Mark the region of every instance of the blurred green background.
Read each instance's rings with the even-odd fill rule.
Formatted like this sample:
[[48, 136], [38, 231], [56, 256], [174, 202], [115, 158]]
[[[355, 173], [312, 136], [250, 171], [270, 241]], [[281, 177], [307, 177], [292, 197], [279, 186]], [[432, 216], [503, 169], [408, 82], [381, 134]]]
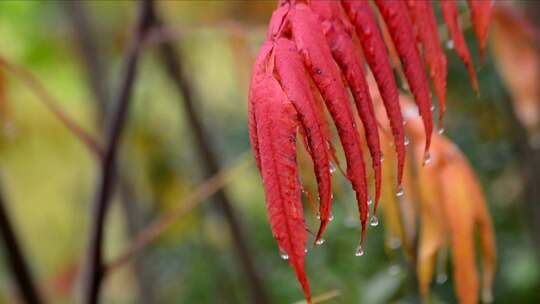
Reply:
[[[2, 107], [5, 112], [0, 143], [0, 176], [8, 208], [39, 285], [53, 303], [71, 303], [78, 294], [80, 262], [87, 242], [90, 206], [97, 170], [94, 160], [83, 145], [59, 122], [19, 79], [5, 73]], [[453, 52], [448, 52], [449, 66], [447, 134], [466, 154], [480, 178], [487, 196], [497, 235], [498, 269], [494, 291], [496, 303], [540, 303], [540, 269], [528, 222], [520, 170], [520, 155], [516, 152], [507, 94], [495, 70], [490, 55], [478, 72], [482, 97], [475, 97], [462, 64]], [[247, 91], [251, 64], [265, 33], [265, 26], [275, 5], [275, 1], [158, 1], [157, 8], [168, 26], [164, 36], [176, 44], [197, 101], [196, 106], [223, 167], [234, 166], [250, 148], [246, 125]], [[249, 291], [225, 220], [216, 210], [211, 199], [182, 218], [132, 263], [120, 268], [104, 282], [103, 303], [249, 303]], [[178, 93], [162, 67], [155, 45], [148, 45], [143, 54], [120, 156], [133, 199], [129, 202], [136, 211], [133, 220], [139, 229], [177, 205], [204, 179], [199, 154]], [[30, 70], [60, 102], [65, 112], [96, 136], [100, 136], [99, 115], [72, 23], [64, 1], [42, 1], [0, 0], [0, 55], [10, 62]], [[370, 232], [365, 256], [354, 257], [360, 227], [350, 222], [356, 211], [353, 195], [344, 190], [336, 193], [335, 221], [330, 225], [324, 246], [308, 250], [307, 267], [314, 295], [338, 290], [341, 295], [327, 303], [417, 303], [419, 299], [411, 266], [406, 264], [399, 250], [385, 249], [383, 238], [384, 223]], [[302, 293], [291, 269], [280, 257], [267, 221], [261, 180], [252, 159], [248, 157], [249, 164], [226, 187], [249, 244], [249, 250], [263, 279], [264, 286], [275, 303], [291, 303], [302, 299]], [[96, 1], [82, 3], [103, 60], [105, 82], [111, 96], [116, 90], [120, 76], [120, 66], [136, 15], [136, 3], [132, 1]], [[130, 237], [124, 208], [116, 195], [107, 220], [106, 256], [111, 259], [121, 253]], [[14, 287], [9, 271], [0, 255], [0, 298], [5, 302], [13, 301]], [[447, 282], [433, 285], [433, 303], [455, 303], [451, 277]], [[466, 33], [474, 59], [478, 58], [470, 28]], [[316, 227], [314, 216], [309, 214], [310, 228]]]

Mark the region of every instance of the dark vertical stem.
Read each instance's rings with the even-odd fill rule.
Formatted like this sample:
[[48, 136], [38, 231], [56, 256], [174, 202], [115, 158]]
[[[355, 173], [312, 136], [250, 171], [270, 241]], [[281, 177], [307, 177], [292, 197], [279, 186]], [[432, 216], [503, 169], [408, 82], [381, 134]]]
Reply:
[[[98, 126], [102, 126], [109, 109], [109, 93], [107, 85], [107, 73], [103, 58], [99, 49], [99, 45], [96, 40], [93, 31], [92, 23], [86, 10], [85, 3], [81, 0], [74, 0], [70, 1], [64, 1], [61, 3], [71, 24], [74, 34], [74, 38], [79, 50], [86, 72], [90, 89], [95, 101], [98, 111]], [[125, 173], [117, 175], [119, 192], [123, 214], [126, 220], [127, 235], [131, 238], [136, 235], [141, 228], [143, 220], [142, 218], [143, 210], [139, 205], [134, 194], [134, 189], [131, 187], [128, 176], [125, 172], [129, 167], [120, 165], [120, 170]], [[138, 287], [139, 299], [144, 303], [154, 303], [154, 285], [153, 280], [149, 279], [149, 271], [146, 263], [143, 259], [139, 259], [134, 262], [135, 277]]]
[[128, 113], [132, 89], [135, 80], [137, 64], [144, 38], [150, 26], [152, 4], [152, 0], [140, 0], [140, 11], [132, 43], [126, 55], [119, 93], [113, 110], [106, 121], [105, 135], [106, 141], [104, 157], [100, 165], [100, 174], [92, 208], [92, 221], [90, 229], [90, 237], [87, 252], [85, 270], [84, 275], [82, 301], [87, 304], [98, 302], [99, 294], [105, 268], [103, 262], [103, 254], [102, 250], [104, 238], [104, 225], [109, 204], [114, 189], [115, 167], [115, 161], [120, 139]]
[[[173, 82], [181, 96], [182, 105], [186, 112], [188, 121], [200, 155], [205, 178], [209, 178], [220, 171], [220, 167], [217, 156], [210, 142], [208, 135], [195, 107], [196, 102], [192, 91], [192, 87], [185, 76], [181, 62], [178, 57], [176, 48], [168, 41], [166, 40], [159, 44], [159, 49], [163, 66]], [[252, 302], [264, 304], [270, 302], [263, 286], [260, 276], [257, 271], [251, 255], [249, 249], [246, 238], [242, 230], [237, 214], [229, 198], [223, 190], [219, 190], [214, 196], [218, 206], [228, 222], [235, 245], [252, 295]], [[162, 26], [162, 22], [157, 15], [153, 15], [154, 26], [158, 27]]]
[[0, 234], [5, 250], [8, 265], [16, 281], [21, 299], [28, 304], [43, 303], [43, 302], [33, 281], [29, 267], [24, 257], [6, 208], [6, 203], [0, 189]]

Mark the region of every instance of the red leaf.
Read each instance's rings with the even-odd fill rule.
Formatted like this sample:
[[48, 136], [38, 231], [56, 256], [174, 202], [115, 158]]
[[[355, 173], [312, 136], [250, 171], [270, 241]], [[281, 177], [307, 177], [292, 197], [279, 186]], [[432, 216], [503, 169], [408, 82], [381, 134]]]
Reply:
[[476, 72], [473, 65], [469, 51], [462, 32], [459, 23], [459, 18], [455, 0], [443, 0], [445, 1], [440, 1], [440, 5], [443, 17], [444, 20], [448, 27], [449, 33], [454, 45], [456, 52], [466, 66], [472, 83], [473, 88], [478, 94], [479, 90]]
[[280, 248], [288, 257], [290, 265], [294, 268], [297, 277], [303, 288], [306, 299], [310, 300], [310, 289], [304, 267], [305, 249], [307, 238], [301, 201], [301, 189], [298, 176], [298, 170], [296, 160], [296, 135], [298, 124], [296, 110], [283, 91], [278, 82], [272, 75], [271, 67], [267, 67], [270, 70], [252, 84], [252, 89], [262, 93], [257, 95], [255, 111], [255, 116], [257, 120], [257, 132], [260, 155], [261, 172], [265, 189], [267, 208], [273, 234]]
[[399, 1], [391, 1], [375, 0], [376, 3], [383, 17], [388, 28], [397, 51], [400, 57], [403, 69], [414, 97], [417, 104], [424, 124], [424, 128], [426, 139], [425, 143], [424, 154], [427, 155], [430, 145], [432, 133], [432, 121], [431, 102], [429, 86], [421, 58], [417, 49], [412, 25], [405, 2]]
[[439, 103], [439, 128], [442, 128], [443, 122], [443, 117], [445, 112], [446, 96], [447, 59], [445, 54], [440, 45], [436, 18], [432, 6], [431, 0], [408, 0], [409, 8], [413, 22], [416, 27], [417, 39], [422, 45], [424, 55], [430, 69], [430, 75], [434, 85], [435, 90]]
[[329, 221], [331, 214], [332, 189], [327, 144], [329, 140], [326, 136], [323, 125], [325, 119], [319, 109], [313, 96], [308, 78], [304, 68], [302, 59], [298, 53], [296, 47], [292, 41], [284, 38], [281, 38], [276, 41], [275, 52], [276, 68], [280, 82], [289, 99], [294, 105], [297, 111], [306, 136], [308, 150], [313, 160], [315, 172], [317, 178], [320, 201], [319, 209], [321, 224], [319, 231], [317, 234], [317, 240], [321, 237]]
[[347, 18], [343, 11], [339, 2], [333, 1], [313, 1], [310, 6], [320, 17], [323, 21], [323, 27], [325, 31], [326, 37], [334, 58], [341, 69], [350, 87], [355, 101], [356, 107], [363, 124], [368, 147], [370, 151], [375, 178], [375, 196], [374, 215], [376, 213], [381, 193], [381, 151], [379, 139], [378, 128], [374, 113], [373, 106], [359, 54], [360, 52], [353, 43], [351, 29], [351, 25], [346, 22]]
[[341, 78], [341, 74], [336, 64], [333, 60], [330, 49], [327, 44], [320, 24], [310, 8], [303, 4], [296, 4], [293, 13], [292, 31], [294, 39], [299, 50], [302, 55], [307, 68], [325, 101], [336, 125], [339, 136], [344, 149], [347, 162], [347, 174], [357, 195], [357, 201], [360, 212], [360, 218], [362, 225], [362, 232], [361, 243], [364, 239], [368, 212], [367, 184], [362, 149], [360, 143], [358, 131], [354, 121], [353, 113], [348, 98], [346, 90]]
[[267, 41], [262, 45], [254, 65], [250, 86], [248, 101], [248, 129], [252, 148], [258, 168], [261, 169], [260, 162], [260, 155], [257, 130], [256, 113], [257, 100], [263, 98], [265, 93], [262, 87], [258, 85], [264, 77], [268, 60], [273, 47], [271, 42]]
[[491, 20], [492, 4], [492, 0], [468, 0], [468, 3], [470, 10], [471, 19], [474, 31], [479, 44], [480, 50], [480, 62], [483, 62], [485, 51], [487, 45], [487, 41], [489, 25]]
[[402, 182], [405, 154], [403, 119], [399, 103], [398, 92], [392, 69], [384, 43], [383, 39], [377, 27], [376, 20], [367, 1], [356, 1], [346, 0], [342, 2], [347, 13], [356, 28], [356, 32], [359, 37], [364, 53], [365, 57], [376, 80], [386, 111], [390, 123], [398, 157], [398, 173], [397, 177], [399, 186]]

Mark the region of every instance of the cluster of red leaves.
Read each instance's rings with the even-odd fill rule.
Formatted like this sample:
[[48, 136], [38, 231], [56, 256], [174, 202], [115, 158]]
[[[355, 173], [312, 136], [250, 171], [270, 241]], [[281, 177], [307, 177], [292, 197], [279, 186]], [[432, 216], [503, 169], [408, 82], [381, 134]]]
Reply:
[[[369, 210], [369, 192], [361, 138], [355, 116], [359, 116], [363, 126], [365, 141], [369, 150], [375, 179], [374, 214], [380, 198], [382, 174], [381, 165], [382, 157], [378, 123], [364, 71], [364, 59], [373, 74], [380, 92], [393, 137], [397, 158], [397, 186], [401, 190], [405, 160], [405, 131], [398, 90], [387, 48], [395, 49], [423, 122], [424, 136], [423, 159], [428, 160], [433, 127], [430, 85], [424, 65], [424, 59], [428, 66], [439, 102], [439, 124], [441, 128], [445, 105], [446, 75], [446, 58], [439, 41], [436, 18], [430, 0], [391, 1], [387, 0], [347, 0], [337, 1], [281, 0], [270, 21], [267, 37], [256, 60], [252, 76], [249, 99], [249, 130], [254, 154], [263, 179], [271, 228], [281, 250], [289, 260], [304, 290], [306, 299], [310, 302], [310, 290], [304, 267], [305, 250], [307, 235], [301, 200], [302, 186], [299, 179], [296, 157], [296, 136], [298, 129], [313, 161], [318, 186], [320, 226], [315, 242], [322, 243], [321, 238], [331, 218], [332, 200], [331, 170], [333, 161], [337, 162], [325, 116], [324, 104], [329, 112], [336, 127], [347, 164], [346, 176], [350, 181], [355, 192], [362, 226], [360, 247], [364, 242]], [[454, 0], [441, 1], [441, 8], [458, 53], [468, 67], [476, 89], [476, 80], [470, 57], [459, 26], [456, 4]], [[483, 51], [486, 37], [491, 4], [490, 0], [469, 0], [473, 25]], [[387, 45], [380, 30], [380, 25], [388, 28], [392, 45]], [[348, 87], [353, 98], [357, 114], [350, 101]], [[377, 11], [381, 14], [383, 24], [378, 24]]]

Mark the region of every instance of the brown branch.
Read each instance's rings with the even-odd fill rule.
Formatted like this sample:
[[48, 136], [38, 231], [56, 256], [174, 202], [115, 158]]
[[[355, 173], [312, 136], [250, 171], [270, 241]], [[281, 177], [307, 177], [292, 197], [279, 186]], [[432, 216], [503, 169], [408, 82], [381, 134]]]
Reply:
[[[184, 71], [176, 49], [169, 41], [165, 40], [159, 46], [159, 50], [161, 54], [162, 66], [168, 74], [181, 97], [181, 104], [185, 111], [189, 125], [189, 129], [193, 132], [193, 137], [200, 156], [204, 176], [208, 178], [221, 171], [217, 155], [209, 139], [209, 134], [206, 130], [197, 112], [195, 105], [199, 103], [195, 99], [192, 88]], [[264, 304], [270, 302], [261, 279], [251, 255], [244, 231], [241, 227], [237, 212], [228, 196], [226, 194], [222, 188], [213, 196], [216, 201], [218, 210], [225, 216], [238, 254], [238, 259], [242, 265], [246, 280], [252, 294], [252, 302]], [[158, 16], [154, 14], [153, 19], [153, 25], [161, 28], [162, 23]]]
[[28, 264], [26, 261], [7, 211], [6, 207], [6, 203], [0, 189], [0, 236], [4, 245], [5, 253], [8, 265], [15, 279], [20, 296], [24, 301], [25, 303], [34, 304], [44, 303], [32, 278]]
[[106, 215], [114, 187], [115, 167], [115, 161], [120, 139], [128, 113], [132, 89], [135, 81], [138, 61], [144, 39], [150, 26], [152, 5], [152, 0], [140, 0], [140, 10], [132, 42], [126, 54], [120, 89], [115, 105], [116, 107], [106, 122], [105, 134], [106, 140], [105, 153], [101, 165], [100, 175], [92, 207], [92, 220], [84, 275], [82, 301], [87, 304], [98, 302], [101, 284], [104, 273], [103, 254], [102, 250], [104, 239], [104, 234]]
[[124, 265], [145, 248], [159, 237], [181, 218], [195, 208], [200, 204], [225, 186], [230, 182], [236, 178], [239, 173], [247, 167], [247, 163], [249, 153], [245, 153], [239, 159], [235, 165], [216, 174], [200, 185], [174, 209], [166, 212], [166, 215], [161, 218], [156, 220], [135, 237], [128, 245], [124, 252], [110, 262], [107, 268], [107, 274], [109, 274], [118, 268]]
[[7, 61], [7, 60], [0, 56], [0, 68], [4, 69], [22, 81], [35, 96], [59, 119], [62, 124], [80, 140], [97, 159], [101, 159], [103, 152], [101, 146], [93, 137], [90, 133], [85, 130], [77, 123], [65, 113], [59, 105], [60, 104], [52, 95], [48, 93], [44, 86], [33, 74], [22, 67], [18, 66]]

